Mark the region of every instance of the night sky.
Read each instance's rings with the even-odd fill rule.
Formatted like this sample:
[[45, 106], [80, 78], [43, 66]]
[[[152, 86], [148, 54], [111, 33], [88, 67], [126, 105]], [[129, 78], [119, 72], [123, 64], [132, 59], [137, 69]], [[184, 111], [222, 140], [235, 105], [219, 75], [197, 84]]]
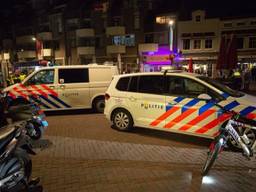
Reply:
[[[158, 9], [158, 13], [175, 12], [184, 17], [190, 15], [191, 11], [197, 9], [206, 9], [208, 17], [219, 17], [248, 16], [256, 16], [256, 0], [159, 0]], [[13, 5], [21, 4], [25, 4], [29, 0], [3, 0], [3, 1], [0, 7], [0, 11], [2, 12], [6, 10], [10, 10]], [[81, 4], [87, 4], [85, 3], [93, 0], [62, 0], [65, 1], [70, 2], [72, 1], [81, 2]], [[95, 0], [96, 3], [100, 0]], [[146, 0], [139, 0], [142, 1], [148, 1]]]

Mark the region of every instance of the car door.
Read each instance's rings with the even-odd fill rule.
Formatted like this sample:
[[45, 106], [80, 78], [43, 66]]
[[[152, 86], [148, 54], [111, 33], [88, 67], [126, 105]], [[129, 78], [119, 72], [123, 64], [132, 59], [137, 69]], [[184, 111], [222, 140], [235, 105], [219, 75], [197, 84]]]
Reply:
[[56, 74], [55, 69], [44, 69], [40, 70], [28, 79], [24, 84], [24, 85], [20, 84], [20, 88], [24, 89], [23, 90], [23, 94], [21, 96], [25, 97], [26, 95], [30, 95], [29, 99], [31, 99], [35, 101], [40, 104], [43, 109], [55, 109], [59, 108], [59, 106], [54, 98], [59, 94], [57, 94], [56, 83]]
[[134, 120], [137, 126], [145, 127], [149, 127], [157, 129], [161, 127], [162, 123], [157, 124], [151, 123], [157, 120], [155, 119], [165, 111], [165, 106], [164, 85], [164, 75], [142, 75], [140, 76], [136, 76], [132, 77], [130, 82], [128, 95], [129, 99], [130, 108], [132, 112]]
[[181, 76], [172, 76], [167, 76], [167, 83], [168, 95], [166, 95], [166, 105], [165, 124], [164, 129], [169, 131], [178, 132], [182, 133], [207, 137], [212, 137], [216, 132], [217, 128], [214, 121], [218, 118], [218, 110], [212, 102], [208, 102], [208, 103], [197, 98], [201, 94], [208, 94], [214, 98], [218, 97], [206, 86], [202, 84], [194, 79]]
[[89, 73], [88, 68], [59, 68], [58, 71], [58, 82], [57, 86], [58, 94], [58, 98], [56, 98], [60, 104], [61, 108], [65, 109], [72, 108], [89, 108], [91, 107], [90, 98], [89, 77]]

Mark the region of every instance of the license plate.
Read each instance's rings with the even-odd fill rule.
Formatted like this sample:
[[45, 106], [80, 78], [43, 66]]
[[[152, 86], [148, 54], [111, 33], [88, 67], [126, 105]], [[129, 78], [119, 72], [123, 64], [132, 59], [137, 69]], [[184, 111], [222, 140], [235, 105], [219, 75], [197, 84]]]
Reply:
[[46, 127], [48, 126], [48, 122], [44, 120], [43, 122], [42, 120], [42, 124], [45, 128]]

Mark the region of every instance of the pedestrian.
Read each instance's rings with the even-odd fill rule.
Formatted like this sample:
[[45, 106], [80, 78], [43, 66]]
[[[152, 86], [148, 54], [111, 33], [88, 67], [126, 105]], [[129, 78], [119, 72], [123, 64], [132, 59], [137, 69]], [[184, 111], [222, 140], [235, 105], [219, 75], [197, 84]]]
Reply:
[[232, 77], [232, 88], [235, 90], [240, 90], [242, 86], [242, 80], [241, 71], [240, 73], [239, 69], [235, 69]]
[[244, 90], [247, 91], [248, 91], [250, 86], [251, 80], [251, 73], [248, 69], [245, 71], [244, 78]]

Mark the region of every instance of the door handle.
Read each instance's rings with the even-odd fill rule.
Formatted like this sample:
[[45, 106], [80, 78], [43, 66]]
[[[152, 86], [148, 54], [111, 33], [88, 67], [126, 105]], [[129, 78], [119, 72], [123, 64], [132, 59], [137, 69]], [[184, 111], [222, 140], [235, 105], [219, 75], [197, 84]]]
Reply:
[[132, 96], [132, 97], [129, 98], [130, 101], [136, 101], [137, 99], [136, 98]]
[[177, 105], [179, 103], [175, 101], [171, 101], [169, 102], [168, 103], [168, 104], [173, 105]]

